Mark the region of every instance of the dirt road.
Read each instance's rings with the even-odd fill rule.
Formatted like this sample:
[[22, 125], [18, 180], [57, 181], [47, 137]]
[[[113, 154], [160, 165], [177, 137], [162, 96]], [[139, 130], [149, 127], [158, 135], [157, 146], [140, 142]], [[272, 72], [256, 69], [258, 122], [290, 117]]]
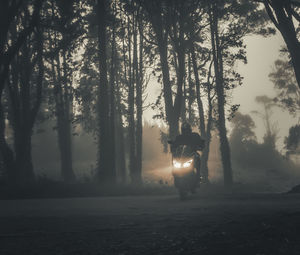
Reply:
[[300, 254], [300, 195], [296, 194], [283, 195], [279, 194], [206, 195], [202, 194], [190, 197], [187, 201], [181, 202], [176, 195], [172, 196], [116, 197], [31, 200], [0, 200], [0, 254], [123, 254], [223, 254]]

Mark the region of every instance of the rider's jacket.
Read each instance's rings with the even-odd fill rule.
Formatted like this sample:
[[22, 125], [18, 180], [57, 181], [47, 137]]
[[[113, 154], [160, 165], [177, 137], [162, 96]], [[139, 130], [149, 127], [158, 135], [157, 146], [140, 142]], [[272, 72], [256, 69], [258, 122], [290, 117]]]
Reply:
[[191, 132], [193, 133], [186, 134], [182, 134], [177, 136], [174, 141], [173, 146], [176, 147], [180, 145], [186, 145], [191, 146], [193, 150], [201, 150], [204, 148], [205, 144], [205, 140], [201, 138], [201, 136], [197, 133]]

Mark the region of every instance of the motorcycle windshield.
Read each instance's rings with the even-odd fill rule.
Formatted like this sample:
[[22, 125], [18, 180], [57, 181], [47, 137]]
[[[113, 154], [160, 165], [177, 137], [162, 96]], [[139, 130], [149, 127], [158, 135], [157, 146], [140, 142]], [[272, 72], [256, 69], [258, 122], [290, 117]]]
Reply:
[[187, 158], [192, 157], [194, 152], [191, 146], [185, 145], [181, 145], [177, 146], [177, 147], [173, 153], [173, 157], [178, 158]]

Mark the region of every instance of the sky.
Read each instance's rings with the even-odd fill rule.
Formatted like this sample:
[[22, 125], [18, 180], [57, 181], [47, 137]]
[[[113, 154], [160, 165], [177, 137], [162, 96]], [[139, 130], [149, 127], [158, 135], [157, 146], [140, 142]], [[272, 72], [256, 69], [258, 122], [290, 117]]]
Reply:
[[[240, 62], [236, 65], [237, 70], [244, 78], [242, 86], [235, 89], [232, 95], [232, 104], [240, 104], [240, 112], [244, 114], [250, 114], [255, 122], [256, 126], [255, 130], [258, 141], [261, 142], [265, 131], [263, 121], [260, 117], [250, 112], [255, 111], [263, 112], [263, 107], [255, 102], [255, 97], [257, 96], [266, 95], [270, 97], [275, 96], [273, 85], [268, 76], [270, 72], [272, 72], [274, 65], [274, 61], [280, 57], [280, 53], [279, 50], [284, 43], [280, 34], [277, 34], [266, 38], [261, 36], [252, 35], [245, 38], [245, 42], [246, 46], [248, 63], [244, 64]], [[273, 109], [273, 114], [271, 118], [272, 122], [276, 124], [279, 131], [278, 134], [277, 148], [281, 151], [283, 148], [284, 137], [288, 135], [288, 129], [293, 125], [297, 124], [299, 116], [295, 118], [289, 115], [287, 111], [283, 111], [279, 109]], [[156, 97], [160, 94], [161, 86], [152, 78], [148, 86], [148, 95], [147, 102], [155, 102]], [[144, 117], [146, 121], [152, 121], [152, 117], [155, 113], [150, 108], [145, 111]], [[227, 122], [227, 126], [230, 130], [231, 125]]]
[[[246, 38], [245, 42], [247, 46], [247, 56], [248, 62], [246, 65], [241, 63], [238, 64], [237, 69], [244, 78], [243, 85], [235, 89], [233, 93], [233, 103], [240, 104], [240, 112], [244, 114], [250, 114], [256, 125], [256, 130], [255, 130], [258, 140], [261, 141], [265, 131], [263, 120], [259, 117], [250, 111], [258, 111], [262, 112], [263, 108], [262, 105], [255, 103], [255, 96], [265, 95], [272, 97], [276, 95], [274, 89], [273, 83], [269, 79], [268, 74], [274, 70], [274, 61], [280, 57], [279, 50], [284, 43], [280, 34], [277, 35], [266, 38], [259, 36], [250, 36]], [[271, 117], [271, 121], [277, 126], [279, 131], [278, 136], [277, 147], [280, 151], [283, 147], [284, 137], [288, 135], [288, 131], [291, 126], [297, 123], [300, 116], [297, 118], [290, 116], [287, 111], [283, 111], [279, 108], [275, 108]]]

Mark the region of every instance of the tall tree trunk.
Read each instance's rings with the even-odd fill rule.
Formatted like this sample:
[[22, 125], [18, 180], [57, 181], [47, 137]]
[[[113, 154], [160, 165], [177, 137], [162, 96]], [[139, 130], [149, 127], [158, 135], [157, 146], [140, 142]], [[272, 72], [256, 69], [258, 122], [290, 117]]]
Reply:
[[[15, 19], [19, 14], [22, 7], [22, 2], [11, 1], [2, 1], [0, 5], [1, 14], [0, 17], [1, 22], [0, 37], [0, 149], [4, 166], [8, 172], [9, 181], [13, 182], [17, 181], [18, 177], [18, 171], [13, 152], [8, 145], [6, 141], [5, 134], [5, 116], [2, 103], [1, 101], [5, 84], [7, 80], [9, 72], [9, 67], [12, 61], [15, 57], [26, 40], [28, 36], [32, 33], [35, 27], [38, 23], [39, 18], [39, 14], [42, 4], [42, 0], [36, 0], [34, 3], [33, 13], [29, 22], [27, 21], [25, 28], [18, 33], [16, 40], [12, 40], [12, 44], [9, 46], [7, 45], [8, 35], [10, 31], [10, 28]], [[31, 146], [30, 144], [29, 152], [27, 156], [31, 158]], [[29, 169], [31, 164], [28, 164]], [[33, 172], [28, 175], [34, 174]]]
[[[57, 134], [57, 139], [59, 151], [60, 159], [60, 168], [61, 176], [64, 182], [68, 183], [73, 182], [76, 178], [75, 174], [73, 170], [72, 145], [72, 127], [71, 123], [72, 105], [70, 101], [71, 92], [70, 92], [68, 75], [66, 53], [67, 55], [66, 49], [62, 49], [62, 51], [58, 50], [55, 56], [50, 58], [51, 70], [54, 87], [53, 92], [55, 104], [55, 111]], [[58, 46], [57, 32], [54, 31], [54, 37], [52, 40], [52, 35], [48, 31], [48, 35], [50, 43], [49, 46], [51, 51], [56, 50]], [[54, 4], [52, 4], [52, 15], [54, 19]], [[61, 65], [61, 59], [62, 58], [63, 62]], [[65, 36], [63, 33], [63, 37]]]
[[[14, 154], [12, 150], [8, 145], [6, 141], [5, 134], [5, 116], [4, 114], [2, 102], [0, 100], [0, 146], [1, 158], [3, 161], [4, 171], [5, 171], [8, 178], [8, 183], [12, 183], [16, 182], [17, 176], [17, 171], [15, 161]], [[0, 94], [2, 94], [1, 91]]]
[[[34, 181], [34, 174], [31, 151], [31, 143], [32, 131], [41, 102], [43, 77], [44, 72], [43, 59], [43, 33], [38, 26], [37, 29], [36, 38], [37, 44], [37, 48], [30, 47], [26, 42], [21, 49], [21, 53], [14, 61], [14, 63], [11, 69], [11, 75], [7, 81], [7, 85], [10, 107], [10, 122], [13, 129], [14, 141], [14, 148], [16, 164], [16, 181], [20, 183], [25, 183]], [[33, 80], [33, 73], [36, 62], [35, 61], [36, 59], [38, 67], [37, 79]], [[33, 61], [31, 61], [31, 55], [36, 49], [37, 54]], [[35, 97], [32, 96], [33, 87], [35, 87]], [[11, 34], [16, 35], [16, 32]]]
[[[156, 36], [157, 41], [161, 67], [162, 72], [163, 84], [163, 89], [164, 101], [165, 105], [166, 119], [168, 123], [169, 129], [169, 136], [171, 140], [175, 139], [179, 132], [179, 124], [177, 119], [177, 121], [174, 113], [172, 93], [170, 78], [170, 74], [168, 62], [168, 50], [167, 52], [168, 36], [165, 34], [164, 36], [162, 18], [160, 14], [159, 17], [153, 17], [152, 23]], [[180, 110], [179, 113], [180, 115]]]
[[124, 137], [124, 130], [122, 118], [121, 99], [119, 84], [119, 80], [117, 77], [116, 86], [116, 158], [118, 163], [117, 166], [118, 172], [120, 177], [121, 183], [126, 183], [126, 165], [125, 158]]
[[[67, 85], [66, 83], [67, 81], [65, 52], [63, 52], [63, 69], [60, 62], [60, 55], [57, 53], [56, 60], [57, 65], [55, 73], [54, 65], [54, 61], [52, 59], [52, 72], [55, 83], [55, 87], [54, 92], [56, 113], [57, 123], [57, 136], [60, 154], [61, 172], [62, 179], [66, 182], [71, 182], [75, 180], [75, 175], [73, 170], [72, 161], [72, 140], [71, 135], [70, 108], [69, 95]], [[62, 70], [64, 69], [63, 73], [64, 77], [62, 77]]]
[[169, 125], [169, 136], [171, 140], [175, 139], [179, 132], [179, 124], [174, 112], [173, 105], [172, 93], [170, 79], [169, 68], [168, 64], [167, 47], [166, 43], [168, 43], [162, 39], [158, 39], [158, 45], [160, 56], [160, 61], [162, 70], [163, 78], [163, 90], [165, 106], [166, 114], [166, 118]]
[[[128, 124], [129, 122], [128, 131], [129, 153], [129, 167], [130, 175], [132, 183], [136, 182], [135, 181], [136, 162], [135, 129], [134, 108], [134, 91], [135, 69], [132, 63], [131, 42], [131, 35], [132, 37], [131, 31], [130, 20], [128, 17], [128, 44], [129, 52], [128, 50], [129, 58], [129, 68], [128, 72], [129, 78], [128, 99]], [[133, 62], [137, 61], [136, 58], [135, 53], [135, 49], [136, 45], [134, 41], [133, 52]], [[133, 14], [133, 30], [135, 26], [135, 20]], [[134, 35], [135, 31], [133, 31]]]
[[194, 45], [192, 45], [191, 50], [191, 54], [193, 69], [194, 74], [195, 78], [196, 86], [196, 95], [198, 108], [200, 123], [199, 127], [201, 134], [201, 136], [205, 139], [206, 132], [205, 125], [205, 121], [203, 105], [201, 98], [200, 87], [200, 83], [198, 71], [198, 67], [196, 59]]
[[97, 176], [99, 181], [104, 182], [115, 182], [111, 173], [111, 166], [110, 143], [110, 136], [109, 126], [110, 121], [109, 114], [109, 101], [108, 92], [107, 69], [106, 39], [107, 19], [107, 10], [108, 0], [98, 0], [97, 7], [98, 35], [99, 61], [100, 82], [98, 92], [98, 128], [99, 132], [98, 139], [98, 167]]
[[[32, 131], [34, 120], [32, 120], [31, 103], [31, 98], [30, 94], [33, 68], [33, 64], [31, 63], [29, 53], [30, 49], [26, 42], [22, 48], [22, 55], [18, 59], [19, 68], [15, 70], [20, 73], [13, 73], [12, 76], [20, 77], [20, 80], [14, 78], [14, 82], [18, 83], [20, 84], [13, 84], [14, 88], [9, 87], [9, 93], [11, 100], [9, 101], [13, 102], [14, 100], [19, 102], [18, 104], [19, 108], [16, 108], [16, 105], [13, 105], [12, 110], [12, 115], [13, 123], [12, 123], [14, 138], [14, 146], [16, 163], [17, 175], [17, 181], [20, 183], [25, 183], [34, 181], [34, 174], [32, 161], [31, 148], [31, 141]], [[10, 82], [8, 86], [12, 85]], [[19, 86], [20, 90], [17, 90]]]
[[[113, 18], [112, 29], [112, 34], [111, 55], [111, 60], [110, 81], [110, 131], [110, 135], [111, 139], [110, 144], [111, 167], [111, 179], [117, 180], [116, 179], [116, 158], [115, 141], [116, 143], [115, 136], [116, 132], [115, 125], [115, 120], [116, 122], [115, 115], [115, 66], [116, 58], [115, 56], [116, 52], [115, 29], [115, 22]], [[115, 1], [114, 4], [114, 10], [112, 11], [115, 11]]]
[[59, 81], [56, 86], [60, 86], [60, 90], [58, 91], [58, 95], [56, 95], [56, 110], [58, 141], [60, 154], [61, 172], [62, 177], [65, 182], [71, 182], [75, 180], [75, 175], [73, 171], [72, 164], [72, 158], [71, 131], [70, 121], [68, 115], [68, 110], [64, 107], [68, 107], [68, 103], [64, 102], [60, 102], [59, 98], [63, 98], [62, 97], [61, 85]]
[[211, 137], [212, 121], [212, 110], [213, 110], [211, 94], [211, 86], [208, 78], [208, 92], [207, 96], [208, 104], [207, 125], [206, 127], [205, 142], [205, 146], [201, 159], [201, 169], [203, 176], [205, 182], [208, 182], [210, 180], [208, 179], [209, 175], [208, 163], [210, 148]]
[[60, 116], [62, 117], [60, 121], [58, 121], [58, 135], [59, 145], [61, 160], [61, 169], [62, 177], [65, 182], [73, 182], [75, 179], [75, 175], [73, 171], [72, 162], [71, 136], [70, 132], [71, 130], [70, 125], [70, 121], [64, 116], [65, 117]]
[[233, 182], [231, 163], [230, 149], [227, 137], [227, 133], [225, 121], [225, 113], [224, 109], [225, 101], [224, 87], [223, 70], [223, 60], [222, 53], [220, 45], [219, 37], [218, 24], [218, 18], [217, 5], [213, 4], [210, 21], [211, 25], [211, 38], [213, 54], [214, 65], [214, 69], [216, 78], [216, 88], [218, 103], [218, 127], [220, 139], [220, 149], [221, 153], [224, 176], [224, 182], [225, 186], [231, 186]]
[[201, 97], [200, 88], [200, 84], [198, 71], [198, 67], [196, 59], [194, 46], [192, 44], [191, 50], [191, 54], [193, 69], [196, 85], [196, 95], [198, 108], [199, 118], [200, 120], [199, 127], [201, 134], [202, 138], [205, 139], [205, 146], [201, 159], [201, 169], [203, 176], [206, 182], [208, 179], [208, 164], [209, 150], [211, 135], [210, 131], [211, 133], [212, 112], [212, 108], [210, 94], [210, 88], [208, 88], [208, 98], [209, 106], [207, 120], [207, 129], [205, 126], [205, 121], [203, 105]]
[[[174, 102], [174, 110], [173, 114], [176, 122], [179, 123], [180, 114], [180, 110], [182, 106], [183, 102], [184, 104], [184, 109], [185, 107], [185, 99], [183, 93], [183, 89], [185, 78], [186, 69], [185, 64], [185, 50], [182, 45], [182, 43], [178, 43], [181, 45], [174, 48], [177, 48], [178, 66], [177, 86], [176, 96]], [[186, 120], [186, 115], [185, 118]]]
[[62, 106], [63, 104], [62, 110], [64, 114], [61, 117], [64, 119], [60, 122], [62, 126], [57, 128], [61, 130], [60, 134], [64, 135], [59, 138], [62, 148], [61, 153], [61, 165], [62, 175], [65, 182], [72, 182], [76, 179], [75, 174], [73, 170], [72, 147], [72, 127], [71, 123], [72, 105], [70, 101], [71, 94], [69, 90], [66, 57], [66, 53], [63, 49], [63, 69], [64, 77], [63, 81], [64, 83], [62, 91], [63, 93], [62, 100], [63, 98]]
[[65, 105], [64, 109], [65, 113], [62, 117], [62, 119], [59, 123], [58, 129], [60, 130], [58, 138], [59, 139], [61, 156], [61, 168], [62, 176], [65, 182], [73, 182], [75, 179], [75, 175], [73, 170], [72, 157], [72, 138], [71, 129], [70, 110], [69, 99], [65, 98]]
[[[116, 94], [117, 98], [116, 102], [117, 104], [118, 127], [118, 139], [115, 139], [120, 141], [120, 147], [118, 144], [117, 148], [119, 148], [119, 153], [118, 153], [120, 164], [120, 173], [121, 181], [126, 184], [127, 178], [127, 170], [125, 156], [126, 155], [125, 150], [125, 137], [123, 123], [122, 117], [123, 117], [121, 101], [120, 87], [117, 87]], [[126, 58], [125, 37], [125, 35], [122, 40], [122, 50], [124, 70], [123, 74], [123, 78], [129, 90], [129, 85], [131, 82], [131, 51], [130, 47], [128, 47], [129, 55], [129, 60], [127, 63]], [[128, 38], [130, 37], [129, 28], [128, 26], [127, 26], [128, 32]], [[118, 81], [117, 86], [119, 86], [120, 79], [118, 79]], [[127, 65], [129, 65], [129, 69], [127, 73]], [[122, 25], [124, 25], [124, 31], [125, 29], [126, 25], [122, 23]], [[128, 25], [129, 21], [129, 16], [127, 22], [127, 24]], [[129, 157], [130, 159], [130, 154]]]
[[185, 78], [183, 81], [183, 97], [181, 111], [181, 120], [182, 122], [186, 122], [187, 120], [187, 111], [186, 102], [188, 97], [187, 96], [187, 84]]
[[136, 120], [137, 118], [136, 133], [136, 181], [138, 184], [142, 182], [142, 137], [143, 131], [142, 120], [143, 108], [142, 110], [143, 104], [143, 98], [142, 100], [143, 92], [143, 37], [142, 32], [143, 34], [143, 28], [142, 21], [143, 20], [139, 19], [139, 65], [136, 63], [136, 102], [137, 115]]
[[191, 62], [191, 55], [189, 52], [188, 57], [188, 84], [189, 90], [188, 88], [189, 93], [188, 102], [188, 109], [189, 123], [192, 123], [193, 121], [192, 106], [194, 99], [193, 91], [194, 87], [194, 85], [192, 81], [192, 77]]
[[22, 129], [19, 129], [15, 130], [15, 133], [14, 138], [15, 142], [16, 166], [18, 175], [16, 180], [20, 183], [26, 183], [34, 181], [34, 174], [32, 161], [31, 148], [31, 142], [32, 130], [31, 130], [27, 127], [22, 126]]

